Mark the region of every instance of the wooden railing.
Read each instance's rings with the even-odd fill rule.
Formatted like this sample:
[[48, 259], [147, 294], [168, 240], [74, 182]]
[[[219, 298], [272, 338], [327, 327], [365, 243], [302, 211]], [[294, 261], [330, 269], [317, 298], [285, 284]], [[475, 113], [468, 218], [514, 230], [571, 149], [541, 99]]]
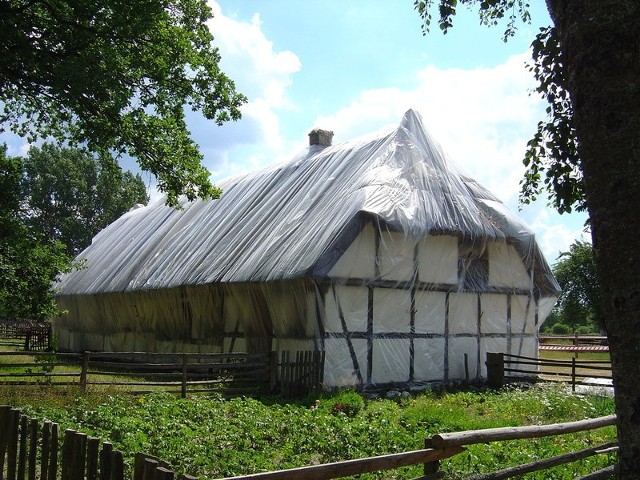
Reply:
[[539, 338], [539, 349], [541, 350], [582, 352], [609, 352], [607, 336], [585, 335], [573, 334], [575, 335], [541, 335]]
[[[59, 438], [59, 426], [55, 423], [28, 418], [19, 411], [8, 406], [0, 406], [0, 480], [14, 480], [124, 480], [129, 477], [135, 480], [172, 480], [177, 477], [183, 480], [195, 480], [188, 475], [176, 475], [170, 465], [155, 457], [141, 453], [136, 454], [132, 471], [127, 475], [124, 466], [123, 454], [113, 448], [111, 444], [72, 430], [66, 430], [62, 439]], [[422, 480], [441, 478], [440, 461], [461, 453], [468, 445], [561, 435], [601, 428], [615, 424], [615, 415], [588, 420], [550, 425], [498, 428], [448, 433], [433, 436], [425, 441], [425, 449], [393, 454], [235, 477], [236, 480], [290, 480], [303, 478], [307, 480], [327, 480], [377, 471], [384, 471], [412, 465], [425, 465]], [[561, 465], [592, 456], [617, 451], [616, 441], [565, 454], [475, 477], [475, 480], [504, 479]], [[608, 478], [615, 473], [616, 467], [612, 465], [585, 478]]]
[[77, 386], [83, 389], [107, 385], [131, 393], [147, 393], [160, 390], [181, 394], [184, 398], [188, 393], [218, 392], [230, 395], [248, 395], [257, 394], [270, 388], [272, 356], [268, 354], [214, 354], [123, 352], [86, 352], [82, 354], [69, 353], [15, 352], [0, 352], [0, 383], [11, 385], [26, 385]]
[[[22, 414], [19, 410], [6, 406], [0, 406], [0, 480], [15, 480], [122, 480], [133, 477], [134, 480], [173, 480], [176, 476], [169, 465], [150, 455], [136, 454], [132, 475], [126, 475], [122, 451], [115, 450], [111, 444], [72, 430], [66, 430], [60, 439], [59, 424], [47, 421], [42, 422]], [[181, 480], [197, 480], [187, 475], [178, 475]]]
[[569, 360], [561, 360], [543, 359], [531, 357], [498, 353], [487, 353], [487, 362], [486, 360], [488, 383], [493, 388], [500, 388], [504, 385], [514, 381], [531, 380], [540, 380], [570, 383], [574, 392], [577, 385], [593, 386], [602, 387], [598, 380], [612, 380], [611, 371], [611, 365], [609, 361], [599, 361], [579, 360], [574, 357]]
[[40, 323], [25, 321], [0, 321], [0, 340], [5, 344], [21, 347], [27, 351], [46, 351], [51, 350], [52, 327], [50, 323]]
[[219, 391], [227, 395], [253, 395], [264, 392], [273, 392], [278, 388], [283, 398], [303, 397], [321, 386], [324, 363], [324, 352], [311, 351], [281, 352], [279, 360], [275, 353], [250, 354], [244, 353], [172, 353], [116, 352], [54, 353], [16, 351], [12, 352], [0, 352], [0, 384], [21, 385], [33, 385], [78, 386], [83, 389], [104, 385], [118, 387], [132, 393], [147, 393], [153, 390], [179, 392], [184, 398], [187, 394]]

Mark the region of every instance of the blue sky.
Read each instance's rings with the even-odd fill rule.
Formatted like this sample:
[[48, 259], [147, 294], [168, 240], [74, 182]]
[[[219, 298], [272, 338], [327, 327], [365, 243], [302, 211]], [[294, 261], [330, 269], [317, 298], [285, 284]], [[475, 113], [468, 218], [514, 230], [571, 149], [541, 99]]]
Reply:
[[[411, 1], [367, 0], [311, 0], [303, 2], [296, 0], [209, 0], [215, 16], [209, 24], [222, 57], [222, 68], [236, 83], [237, 88], [250, 98], [240, 121], [221, 127], [189, 113], [189, 125], [215, 181], [288, 159], [307, 145], [309, 131], [316, 126], [334, 131], [334, 144], [398, 123], [408, 107], [419, 111], [430, 131], [453, 161], [516, 211], [519, 185], [524, 169], [521, 162], [526, 144], [544, 114], [545, 104], [530, 92], [535, 83], [525, 66], [530, 43], [539, 27], [550, 24], [543, 2], [532, 2], [532, 25], [520, 25], [517, 35], [506, 44], [502, 42], [502, 29], [481, 27], [476, 14], [463, 9], [454, 22], [454, 28], [444, 36], [435, 25], [428, 36], [421, 35], [420, 20]], [[519, 215], [533, 229], [548, 260], [553, 264], [559, 251], [566, 251], [573, 240], [583, 236], [584, 215], [558, 215], [541, 200], [520, 210]], [[9, 143], [11, 153], [26, 152], [26, 145], [12, 136], [2, 135], [0, 140]]]

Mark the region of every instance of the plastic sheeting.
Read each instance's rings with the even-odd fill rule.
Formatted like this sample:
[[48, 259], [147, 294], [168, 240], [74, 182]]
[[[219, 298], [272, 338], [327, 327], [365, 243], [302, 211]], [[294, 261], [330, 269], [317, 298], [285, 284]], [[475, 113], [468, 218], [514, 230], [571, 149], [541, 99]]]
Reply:
[[186, 351], [269, 351], [321, 349], [325, 351], [324, 379], [326, 386], [413, 383], [482, 378], [485, 374], [484, 355], [489, 351], [536, 355], [537, 329], [554, 305], [559, 288], [530, 231], [499, 200], [472, 179], [460, 174], [425, 130], [418, 114], [409, 110], [397, 128], [332, 147], [310, 146], [293, 161], [221, 183], [224, 195], [217, 201], [183, 203], [180, 211], [159, 203], [130, 211], [97, 235], [81, 256], [88, 267], [62, 277], [58, 285], [58, 303], [70, 313], [56, 320], [60, 346], [68, 349]]

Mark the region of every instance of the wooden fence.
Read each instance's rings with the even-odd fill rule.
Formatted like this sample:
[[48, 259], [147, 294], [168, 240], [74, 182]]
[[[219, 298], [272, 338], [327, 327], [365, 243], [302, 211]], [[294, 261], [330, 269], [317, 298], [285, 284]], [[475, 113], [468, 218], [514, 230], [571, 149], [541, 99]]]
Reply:
[[597, 361], [579, 360], [574, 357], [570, 360], [554, 360], [499, 353], [487, 353], [487, 376], [489, 385], [493, 388], [500, 388], [505, 384], [515, 381], [530, 380], [535, 381], [540, 380], [570, 383], [574, 392], [577, 385], [596, 386], [600, 387], [604, 385], [597, 380], [612, 380], [610, 361]]
[[0, 352], [0, 383], [14, 385], [78, 386], [83, 389], [108, 386], [132, 393], [146, 393], [159, 390], [179, 393], [184, 397], [189, 393], [218, 392], [231, 395], [250, 395], [270, 390], [271, 386], [271, 356], [267, 354], [212, 354], [178, 353], [174, 354], [138, 352], [88, 352], [82, 353]]
[[575, 335], [541, 335], [539, 338], [539, 350], [544, 351], [568, 351], [573, 352], [577, 355], [580, 352], [609, 352], [608, 341], [607, 336], [583, 335], [573, 334]]
[[[616, 419], [615, 414], [595, 419], [539, 426], [512, 427], [456, 432], [436, 435], [425, 440], [425, 449], [408, 452], [345, 461], [235, 477], [229, 477], [223, 480], [294, 480], [302, 478], [306, 480], [326, 480], [415, 465], [424, 464], [424, 475], [415, 480], [429, 480], [443, 478], [443, 473], [440, 469], [440, 462], [465, 451], [468, 445], [479, 444], [487, 444], [493, 442], [555, 436], [596, 429], [615, 424]], [[470, 478], [466, 480], [501, 480], [520, 476], [524, 474], [545, 470], [593, 456], [617, 452], [617, 442], [609, 442], [602, 445], [560, 455]], [[617, 465], [612, 465], [582, 478], [581, 480], [589, 480], [614, 478], [618, 471]]]
[[[132, 476], [125, 476], [124, 460], [122, 452], [115, 450], [111, 444], [72, 430], [66, 430], [61, 439], [58, 424], [47, 421], [42, 422], [24, 415], [18, 410], [7, 406], [0, 406], [0, 480], [97, 480], [123, 480]], [[152, 456], [144, 454], [136, 454], [132, 477], [136, 480], [173, 480], [176, 476], [169, 465]], [[195, 480], [195, 476], [179, 475], [180, 480]]]
[[304, 351], [282, 352], [279, 360], [275, 354], [217, 353], [206, 354], [183, 353], [110, 352], [60, 353], [17, 352], [0, 352], [0, 383], [12, 385], [27, 385], [78, 386], [83, 389], [105, 386], [115, 387], [133, 393], [148, 393], [154, 389], [179, 393], [184, 397], [188, 394], [218, 392], [228, 395], [252, 395], [279, 391], [284, 398], [291, 398], [305, 396], [321, 386], [325, 352]]
[[[71, 430], [66, 430], [61, 443], [59, 437], [59, 428], [57, 424], [31, 419], [8, 406], [0, 406], [0, 480], [14, 480], [123, 480], [128, 477], [137, 480], [172, 480], [177, 477], [182, 480], [196, 480], [186, 475], [176, 475], [171, 466], [154, 457], [141, 453], [135, 456], [132, 474], [126, 476], [122, 452], [113, 449], [111, 444]], [[425, 449], [380, 456], [235, 477], [236, 480], [325, 480], [422, 464], [424, 468], [423, 480], [442, 478], [439, 462], [465, 451], [467, 445], [562, 435], [615, 425], [615, 415], [589, 420], [540, 426], [498, 428], [440, 434], [425, 440]], [[505, 479], [562, 465], [596, 455], [617, 452], [617, 442], [610, 443], [560, 455], [474, 477], [473, 480], [490, 480]], [[616, 474], [617, 466], [613, 465], [582, 479], [611, 478]]]
[[0, 338], [5, 344], [22, 347], [25, 351], [47, 351], [51, 350], [52, 327], [50, 323], [39, 323], [24, 321], [0, 321]]
[[279, 366], [278, 378], [280, 379], [280, 393], [285, 398], [293, 398], [305, 396], [321, 386], [323, 381], [323, 376], [325, 352], [315, 351], [300, 351], [296, 352], [295, 361], [292, 357], [292, 352], [284, 351], [281, 355]]

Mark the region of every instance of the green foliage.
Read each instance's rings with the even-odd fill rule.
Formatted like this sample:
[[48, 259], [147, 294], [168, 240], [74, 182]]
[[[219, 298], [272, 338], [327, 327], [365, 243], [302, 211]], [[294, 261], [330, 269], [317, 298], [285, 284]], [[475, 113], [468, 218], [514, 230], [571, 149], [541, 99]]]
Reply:
[[59, 242], [46, 239], [28, 227], [18, 214], [21, 201], [20, 194], [20, 181], [22, 172], [20, 159], [6, 157], [6, 146], [0, 146], [0, 317], [43, 320], [58, 312], [51, 288], [52, 283], [60, 273], [69, 271], [72, 267], [70, 258], [65, 252], [64, 245]]
[[558, 261], [553, 267], [553, 272], [561, 287], [562, 292], [556, 305], [555, 310], [559, 321], [569, 326], [572, 330], [576, 330], [580, 327], [588, 327], [592, 332], [604, 327], [604, 322], [600, 290], [600, 285], [597, 275], [593, 248], [589, 242], [576, 241], [570, 247], [569, 251], [561, 254]]
[[559, 335], [563, 335], [573, 333], [571, 327], [563, 323], [555, 323], [550, 329], [551, 333]]
[[[173, 465], [178, 472], [212, 478], [245, 474], [420, 449], [425, 439], [437, 433], [462, 430], [570, 421], [610, 414], [614, 408], [612, 400], [572, 395], [563, 387], [551, 386], [493, 392], [423, 393], [400, 402], [385, 399], [365, 400], [353, 391], [320, 396], [312, 406], [265, 402], [248, 398], [225, 400], [220, 397], [180, 399], [163, 393], [135, 397], [100, 394], [91, 396], [57, 397], [17, 398], [13, 390], [9, 399], [0, 388], [0, 403], [8, 402], [25, 408], [29, 414], [59, 422], [62, 429], [71, 428], [111, 442], [124, 452], [130, 467], [134, 452], [144, 452], [155, 455]], [[442, 467], [448, 478], [465, 478], [536, 458], [584, 448], [585, 443], [600, 444], [615, 437], [614, 429], [605, 429], [586, 434], [574, 434], [549, 440], [532, 440], [472, 446], [465, 453], [443, 462]], [[365, 475], [359, 478], [414, 478], [421, 475], [422, 466], [418, 466]], [[560, 476], [550, 477], [545, 473], [533, 478], [572, 478], [594, 468], [594, 464], [581, 462]], [[352, 415], [334, 412], [332, 407], [338, 403], [356, 405], [361, 409]], [[595, 467], [604, 466], [609, 460], [601, 457], [595, 460]]]
[[140, 166], [156, 175], [159, 188], [168, 194], [168, 203], [175, 204], [179, 194], [185, 194], [189, 199], [217, 197], [220, 193], [209, 181], [209, 173], [201, 164], [202, 155], [186, 127], [184, 108], [198, 111], [217, 124], [240, 118], [240, 107], [247, 99], [235, 91], [235, 85], [219, 68], [220, 56], [207, 25], [212, 13], [205, 0], [169, 0], [161, 2], [151, 0], [51, 2], [17, 0], [0, 4], [0, 100], [3, 106], [0, 115], [1, 132], [6, 128], [29, 139], [53, 137], [62, 142], [86, 145], [91, 151], [127, 153], [137, 158]]
[[[547, 101], [547, 121], [539, 121], [536, 133], [528, 143], [523, 162], [527, 169], [521, 183], [520, 201], [525, 205], [533, 201], [545, 190], [549, 195], [551, 203], [560, 213], [571, 212], [574, 207], [579, 211], [585, 210], [583, 178], [577, 140], [573, 120], [573, 110], [565, 76], [560, 45], [554, 27], [542, 28], [532, 43], [533, 62], [529, 67], [538, 83], [535, 91]], [[525, 0], [416, 0], [413, 5], [423, 20], [423, 33], [428, 33], [432, 20], [432, 11], [437, 6], [439, 14], [438, 26], [445, 33], [452, 27], [458, 4], [471, 8], [476, 7], [481, 23], [489, 27], [498, 25], [506, 19], [503, 37], [504, 42], [514, 35], [519, 22], [530, 23], [529, 2]]]
[[32, 147], [23, 162], [22, 195], [23, 200], [21, 214], [26, 224], [41, 236], [65, 244], [70, 255], [74, 256], [89, 245], [96, 234], [136, 204], [145, 204], [149, 201], [145, 185], [139, 174], [134, 176], [131, 172], [123, 172], [110, 155], [102, 155], [99, 159], [84, 150], [64, 148], [45, 143], [41, 148]]
[[547, 112], [548, 120], [539, 122], [535, 135], [528, 143], [523, 163], [527, 168], [521, 184], [521, 201], [526, 204], [536, 199], [543, 188], [550, 193], [553, 207], [561, 213], [572, 211], [573, 205], [579, 211], [585, 210], [583, 179], [575, 129], [573, 122], [573, 110], [564, 73], [561, 50], [554, 27], [542, 28], [532, 44], [533, 64], [529, 66], [539, 84], [536, 90], [548, 103]]
[[344, 414], [350, 417], [354, 417], [364, 408], [365, 404], [363, 397], [355, 391], [347, 390], [338, 393], [332, 397], [331, 411], [335, 414]]

